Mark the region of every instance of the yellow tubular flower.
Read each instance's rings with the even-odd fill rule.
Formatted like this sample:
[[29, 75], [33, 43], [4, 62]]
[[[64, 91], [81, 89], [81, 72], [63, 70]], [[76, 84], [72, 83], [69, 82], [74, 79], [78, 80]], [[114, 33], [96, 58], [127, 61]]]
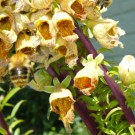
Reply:
[[84, 7], [84, 9], [86, 13], [86, 18], [90, 19], [91, 20], [96, 20], [100, 18], [101, 17], [101, 13], [99, 12], [99, 8], [94, 6], [88, 6]]
[[78, 58], [78, 53], [77, 46], [75, 42], [68, 42], [67, 49], [65, 57], [65, 63], [67, 63], [70, 68], [72, 68], [76, 65]]
[[95, 67], [94, 63], [92, 63], [86, 66], [81, 70], [77, 73], [74, 79], [74, 87], [78, 88], [84, 95], [91, 95], [91, 94], [95, 89], [98, 83], [98, 79], [99, 81], [97, 71]]
[[60, 115], [60, 120], [62, 120], [66, 129], [67, 132], [70, 133], [71, 133], [70, 123], [72, 123], [74, 119], [73, 106], [74, 102], [75, 102], [73, 98], [72, 93], [71, 94], [70, 90], [62, 88], [58, 89], [60, 90], [56, 90], [56, 92], [53, 92], [50, 96], [49, 100], [51, 108], [51, 111], [55, 112], [55, 113]]
[[78, 18], [81, 20], [85, 20], [86, 16], [84, 9], [81, 3], [77, 0], [60, 0], [59, 2], [62, 9], [63, 10], [72, 15], [73, 17]]
[[24, 53], [25, 54], [29, 55], [33, 55], [36, 51], [37, 46], [40, 44], [40, 41], [38, 37], [36, 36], [32, 36], [28, 35], [24, 32], [20, 32], [20, 35], [19, 33], [18, 38], [15, 45], [17, 45], [15, 47], [16, 51], [20, 51]]
[[121, 79], [123, 84], [126, 86], [128, 86], [134, 89], [135, 89], [135, 58], [131, 55], [127, 55], [125, 56], [124, 56], [118, 67], [118, 69], [119, 75]]
[[65, 56], [67, 51], [67, 44], [68, 42], [60, 37], [57, 37], [56, 44], [55, 48], [54, 46], [54, 51], [59, 53], [60, 55]]
[[93, 33], [98, 42], [100, 43], [102, 47], [109, 49], [111, 49], [118, 46], [119, 44], [121, 48], [123, 48], [123, 44], [119, 41], [119, 38], [120, 36], [125, 34], [124, 30], [120, 29], [122, 28], [117, 27], [118, 22], [115, 21], [110, 19], [106, 19], [104, 20], [100, 23], [97, 23], [93, 28]]
[[91, 54], [87, 56], [87, 59], [89, 60], [83, 59], [82, 64], [84, 66], [86, 66], [78, 72], [74, 78], [74, 87], [78, 88], [82, 93], [86, 95], [90, 95], [95, 89], [98, 83], [99, 77], [99, 76], [103, 76], [103, 72], [98, 65], [101, 63], [104, 58], [105, 57], [101, 54], [99, 54], [94, 60], [93, 57]]
[[51, 5], [51, 3], [55, 0], [26, 0], [26, 1], [32, 8], [39, 9], [49, 8]]
[[42, 41], [41, 41], [43, 45], [48, 46], [54, 46], [55, 44], [56, 36], [56, 32], [54, 28], [54, 26], [50, 17], [52, 16], [47, 15], [45, 16], [43, 16], [36, 21], [35, 24], [34, 24], [37, 29], [37, 35], [43, 36], [42, 37]]
[[0, 12], [0, 30], [11, 30], [12, 23], [10, 18], [8, 14], [4, 12]]
[[77, 34], [72, 31], [76, 28], [75, 27], [74, 22], [71, 16], [67, 13], [62, 11], [58, 11], [57, 13], [56, 11], [52, 18], [52, 21], [58, 34], [60, 34], [60, 36], [64, 39], [68, 41], [73, 41], [77, 39], [78, 38]]

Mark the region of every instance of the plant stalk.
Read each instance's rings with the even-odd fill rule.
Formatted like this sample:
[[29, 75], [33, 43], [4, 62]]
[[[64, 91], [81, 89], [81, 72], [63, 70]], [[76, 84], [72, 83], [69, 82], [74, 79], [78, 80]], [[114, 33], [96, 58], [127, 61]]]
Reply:
[[[101, 65], [101, 67], [104, 72], [104, 78], [106, 81], [108, 85], [112, 91], [115, 97], [118, 101], [120, 105], [120, 106], [122, 109], [126, 119], [127, 119], [128, 123], [132, 125], [135, 125], [135, 118], [133, 114], [131, 109], [129, 108], [127, 108], [126, 103], [125, 105], [126, 101], [124, 94], [117, 84], [116, 83], [112, 78], [108, 76], [107, 72], [107, 68], [103, 65]], [[98, 54], [96, 50], [93, 46], [91, 42], [90, 41], [87, 36], [85, 36], [81, 30], [78, 25], [76, 25], [75, 32], [79, 37], [79, 38], [83, 43], [86, 48], [89, 52], [89, 53], [93, 54], [94, 59]]]
[[3, 113], [1, 111], [0, 114], [0, 126], [4, 129], [6, 130], [7, 134], [7, 135], [11, 135], [11, 133], [9, 131], [7, 124], [4, 119]]

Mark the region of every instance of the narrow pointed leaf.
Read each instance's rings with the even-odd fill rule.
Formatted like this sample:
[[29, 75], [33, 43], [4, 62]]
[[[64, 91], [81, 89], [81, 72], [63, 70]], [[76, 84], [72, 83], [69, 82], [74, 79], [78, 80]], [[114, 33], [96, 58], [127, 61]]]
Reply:
[[7, 102], [21, 89], [18, 87], [16, 88], [15, 88], [11, 90], [10, 91], [6, 96], [2, 102], [1, 106], [1, 110], [2, 110]]
[[28, 130], [28, 131], [23, 134], [25, 135], [29, 135], [35, 131], [33, 130]]
[[52, 86], [45, 86], [43, 91], [47, 93], [53, 93], [54, 92], [54, 88], [56, 87]]
[[22, 100], [18, 102], [14, 107], [11, 113], [11, 117], [14, 117], [16, 114], [19, 108], [22, 104], [22, 103], [26, 102], [26, 100]]
[[104, 55], [100, 53], [95, 59], [95, 60], [97, 64], [97, 65], [101, 63], [103, 61], [104, 57]]
[[13, 127], [14, 128], [19, 124], [25, 121], [23, 120], [17, 120], [13, 122], [9, 127], [10, 131], [13, 131]]
[[14, 133], [14, 135], [20, 135], [20, 128], [17, 128]]
[[50, 118], [51, 110], [49, 106], [47, 113], [47, 118], [49, 121]]
[[59, 84], [61, 83], [59, 82], [58, 78], [55, 77], [53, 80], [54, 87], [55, 86]]
[[0, 128], [0, 134], [2, 135], [6, 135], [7, 134], [6, 130], [1, 127]]
[[62, 82], [63, 83], [61, 83], [64, 88], [67, 88], [69, 85], [71, 80], [71, 76], [67, 76]]

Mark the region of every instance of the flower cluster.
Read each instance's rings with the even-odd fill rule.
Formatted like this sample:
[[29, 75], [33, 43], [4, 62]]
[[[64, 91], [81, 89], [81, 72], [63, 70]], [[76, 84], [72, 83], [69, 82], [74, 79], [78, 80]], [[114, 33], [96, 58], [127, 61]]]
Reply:
[[[0, 3], [0, 79], [7, 74], [7, 70], [10, 70], [12, 76], [14, 76], [14, 82], [16, 82], [16, 79], [20, 79], [19, 86], [21, 86], [22, 80], [29, 79], [23, 74], [31, 70], [30, 62], [41, 64], [43, 64], [45, 69], [47, 69], [51, 63], [58, 60], [64, 56], [65, 62], [69, 67], [69, 68], [73, 68], [77, 64], [78, 56], [78, 50], [79, 46], [77, 46], [78, 35], [75, 32], [76, 27], [75, 23], [77, 22], [83, 26], [86, 26], [91, 33], [94, 38], [98, 41], [103, 48], [111, 49], [120, 45], [121, 49], [123, 45], [119, 40], [120, 36], [124, 35], [126, 33], [119, 27], [117, 27], [118, 21], [102, 17], [102, 13], [108, 10], [104, 7], [103, 7], [95, 0], [17, 0], [1, 0]], [[88, 96], [92, 94], [98, 84], [99, 80], [99, 76], [103, 76], [103, 72], [100, 67], [100, 65], [104, 57], [101, 53], [95, 58], [93, 58], [93, 55], [88, 55], [87, 60], [83, 59], [81, 63], [84, 67], [79, 71], [74, 78], [74, 87], [79, 89], [83, 94]], [[73, 109], [74, 100], [72, 94], [68, 89], [61, 87], [55, 87], [55, 89], [50, 96], [50, 101], [51, 111], [52, 111], [60, 115], [60, 120], [62, 120], [68, 133], [71, 133], [70, 125], [73, 121], [74, 118]], [[131, 74], [134, 73], [135, 60], [132, 56], [127, 56], [119, 66], [119, 71], [121, 79], [125, 86], [129, 86], [134, 85], [134, 78], [130, 78]], [[41, 92], [42, 88], [36, 82], [32, 82], [31, 85], [35, 85]], [[29, 60], [21, 61], [20, 54]], [[37, 82], [40, 81], [39, 76], [37, 75]], [[133, 68], [129, 67], [134, 64]], [[131, 65], [127, 66], [129, 62]], [[17, 64], [20, 62], [22, 64]], [[15, 75], [16, 72], [18, 76]]]
[[[28, 55], [31, 61], [36, 62], [43, 63], [45, 66], [45, 68], [48, 68], [49, 64], [63, 57], [65, 58], [65, 62], [71, 69], [75, 65], [78, 58], [78, 54], [76, 42], [78, 38], [77, 34], [74, 31], [75, 27], [75, 23], [74, 19], [79, 21], [80, 23], [84, 24], [92, 31], [93, 35], [102, 46], [109, 49], [118, 46], [118, 45], [123, 46], [121, 42], [119, 41], [119, 37], [124, 34], [124, 31], [117, 26], [118, 22], [110, 19], [102, 18], [101, 14], [105, 9], [100, 10], [100, 6], [96, 0], [52, 0], [18, 0], [20, 1], [10, 0], [6, 1], [2, 0], [0, 3], [0, 39], [1, 47], [4, 50], [0, 52], [1, 60], [2, 62], [3, 58], [6, 66], [8, 64], [7, 60], [9, 59], [7, 55], [8, 55], [9, 51], [13, 46], [14, 43], [16, 52], [20, 51]], [[47, 49], [47, 55], [43, 56], [41, 52], [46, 52]], [[4, 69], [4, 67], [0, 67], [0, 68]], [[2, 73], [0, 76], [4, 76]]]

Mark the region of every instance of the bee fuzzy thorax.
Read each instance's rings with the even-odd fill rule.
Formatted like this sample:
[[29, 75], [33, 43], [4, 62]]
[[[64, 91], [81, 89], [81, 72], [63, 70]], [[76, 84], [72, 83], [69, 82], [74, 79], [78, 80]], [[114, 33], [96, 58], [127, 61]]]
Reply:
[[30, 72], [32, 67], [29, 59], [28, 56], [20, 52], [17, 52], [17, 53], [13, 55], [10, 59], [9, 68], [10, 78], [11, 82], [14, 86], [21, 87], [25, 87], [23, 86], [27, 85], [28, 79], [29, 81]]

